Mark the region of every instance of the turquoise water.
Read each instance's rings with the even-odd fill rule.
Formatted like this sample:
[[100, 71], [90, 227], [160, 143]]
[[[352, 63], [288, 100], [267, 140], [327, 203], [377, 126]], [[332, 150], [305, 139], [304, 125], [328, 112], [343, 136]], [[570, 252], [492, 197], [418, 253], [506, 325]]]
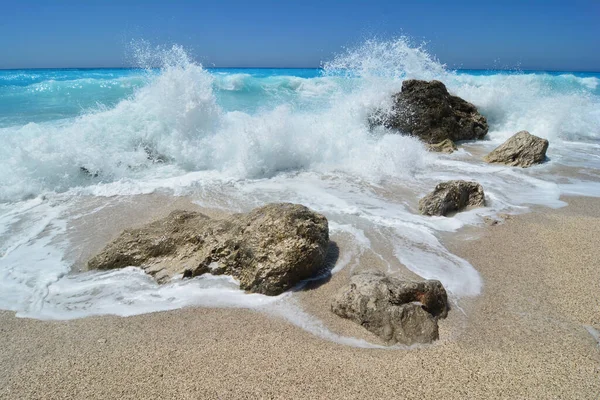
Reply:
[[[149, 83], [154, 76], [160, 73], [159, 69], [150, 70], [135, 68], [120, 68], [118, 69], [46, 69], [0, 70], [0, 127], [12, 126], [32, 122], [41, 122], [74, 117], [105, 107], [113, 107], [120, 101], [133, 95], [135, 90]], [[324, 70], [320, 68], [306, 69], [207, 68], [215, 79], [213, 89], [220, 105], [229, 110], [252, 111], [285, 103], [298, 104], [297, 92], [311, 80], [317, 82], [324, 77]], [[510, 76], [518, 77], [531, 76], [558, 93], [581, 92], [600, 97], [600, 85], [593, 83], [586, 87], [584, 81], [597, 82], [600, 78], [600, 73], [587, 72], [471, 70], [457, 70], [456, 75], [479, 77]]]
[[[453, 232], [467, 225], [482, 225], [485, 218], [501, 213], [526, 212], [530, 206], [564, 207], [563, 195], [600, 196], [600, 73], [525, 71], [452, 71], [424, 51], [400, 40], [393, 42], [370, 41], [324, 62], [321, 69], [208, 69], [193, 60], [178, 46], [160, 52], [161, 68], [116, 69], [0, 70], [0, 308], [39, 318], [71, 318], [100, 314], [128, 315], [191, 305], [265, 307], [326, 338], [336, 338], [304, 313], [293, 310], [293, 301], [244, 295], [233, 282], [205, 279], [178, 281], [160, 287], [135, 268], [115, 272], [72, 274], [73, 258], [97, 238], [97, 212], [130, 207], [146, 195], [183, 196], [204, 207], [239, 213], [269, 202], [285, 201], [302, 203], [328, 216], [332, 240], [340, 244], [340, 259], [333, 272], [358, 265], [363, 254], [393, 274], [407, 268], [421, 277], [441, 280], [455, 302], [480, 293], [483, 282], [475, 268], [446, 249], [439, 239], [442, 232]], [[449, 91], [473, 103], [487, 117], [490, 128], [485, 140], [461, 144], [460, 150], [450, 155], [430, 153], [419, 140], [382, 129], [371, 129], [367, 121], [371, 112], [391, 108], [391, 98], [408, 78], [443, 80]], [[487, 205], [449, 218], [431, 218], [418, 215], [417, 201], [440, 182], [451, 179], [476, 180], [484, 186]], [[521, 129], [550, 140], [547, 162], [527, 170], [483, 163], [482, 156]], [[88, 227], [77, 232], [73, 226]]]
[[[46, 69], [0, 70], [0, 127], [33, 122], [41, 122], [77, 116], [102, 107], [111, 107], [133, 94], [135, 90], [148, 83], [155, 75], [160, 73], [160, 69], [119, 68], [121, 69]], [[278, 95], [286, 98], [286, 90], [290, 92], [287, 97], [290, 101], [297, 84], [292, 78], [310, 79], [321, 76], [322, 69], [224, 69], [208, 69], [216, 78], [215, 91], [226, 108], [246, 110], [263, 106], [260, 102], [259, 96], [268, 97], [269, 91], [278, 90]], [[232, 90], [236, 95], [229, 95]]]

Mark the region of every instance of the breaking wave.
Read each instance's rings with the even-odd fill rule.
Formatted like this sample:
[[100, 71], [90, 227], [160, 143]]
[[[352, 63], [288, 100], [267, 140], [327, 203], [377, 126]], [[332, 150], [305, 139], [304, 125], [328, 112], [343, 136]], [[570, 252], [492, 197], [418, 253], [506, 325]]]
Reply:
[[[346, 262], [335, 270], [350, 266], [365, 252], [373, 252], [393, 273], [403, 265], [423, 277], [440, 279], [454, 298], [479, 294], [482, 283], [477, 271], [467, 262], [449, 253], [439, 240], [439, 233], [455, 230], [501, 211], [517, 212], [534, 203], [559, 208], [561, 193], [600, 193], [595, 182], [558, 175], [561, 167], [586, 168], [595, 178], [600, 167], [600, 74], [451, 71], [420, 46], [413, 46], [406, 37], [388, 41], [371, 40], [344, 51], [316, 70], [233, 70], [205, 69], [178, 46], [155, 48], [140, 46], [134, 53], [140, 68], [130, 70], [0, 71], [0, 104], [17, 104], [0, 110], [0, 307], [41, 318], [68, 318], [107, 313], [125, 315], [192, 305], [208, 305], [267, 307], [286, 299], [269, 300], [259, 296], [249, 297], [236, 289], [235, 282], [209, 278], [174, 283], [160, 288], [135, 269], [100, 273], [72, 274], [65, 253], [69, 247], [68, 226], [76, 219], [97, 211], [78, 205], [78, 199], [125, 196], [163, 191], [191, 196], [200, 205], [240, 212], [269, 201], [297, 201], [325, 214], [331, 222], [332, 238], [350, 243], [343, 249]], [[451, 156], [428, 153], [420, 141], [382, 129], [369, 129], [366, 118], [373, 110], [390, 107], [390, 97], [407, 78], [442, 80], [452, 92], [475, 104], [491, 123], [487, 141], [470, 144]], [[475, 179], [485, 187], [488, 206], [449, 218], [424, 218], [414, 213], [418, 199], [442, 179]], [[479, 155], [523, 128], [550, 140], [549, 163], [523, 171], [481, 163]], [[298, 310], [290, 320], [332, 337]], [[25, 106], [29, 95], [34, 106]]]

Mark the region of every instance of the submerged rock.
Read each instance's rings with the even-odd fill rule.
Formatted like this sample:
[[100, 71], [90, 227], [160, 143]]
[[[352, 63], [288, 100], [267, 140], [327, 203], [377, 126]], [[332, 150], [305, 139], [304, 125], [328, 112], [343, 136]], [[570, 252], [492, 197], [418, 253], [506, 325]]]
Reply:
[[154, 277], [160, 283], [164, 283], [174, 276], [181, 274], [185, 277], [191, 277], [210, 272], [215, 275], [228, 274], [239, 280], [241, 289], [269, 295], [277, 295], [292, 287], [300, 281], [312, 276], [322, 268], [329, 243], [328, 222], [325, 217], [301, 205], [286, 203], [277, 203], [257, 208], [247, 214], [236, 214], [226, 219], [212, 219], [202, 213], [187, 211], [174, 211], [166, 217], [139, 228], [126, 230], [97, 255], [88, 261], [88, 269], [110, 269], [136, 265]]
[[430, 343], [439, 338], [437, 319], [446, 317], [448, 310], [447, 295], [445, 289], [439, 281], [432, 280], [420, 282], [405, 281], [395, 278], [388, 277], [378, 272], [366, 272], [352, 276], [349, 284], [341, 289], [332, 301], [331, 309], [338, 316], [349, 319], [361, 325], [384, 340], [389, 344], [399, 343], [409, 345], [416, 343]]
[[448, 139], [445, 140], [439, 143], [433, 144], [428, 144], [427, 147], [428, 150], [434, 152], [449, 153], [447, 154], [453, 153], [453, 152], [458, 150], [457, 146], [456, 145], [452, 140]]
[[84, 175], [88, 177], [95, 178], [99, 176], [99, 171], [92, 171], [89, 169], [83, 166], [82, 165], [79, 169], [80, 172]]
[[166, 163], [170, 160], [169, 159], [168, 157], [158, 152], [156, 148], [152, 145], [147, 143], [140, 145], [141, 149], [145, 152], [148, 160], [154, 163]]
[[402, 84], [401, 92], [394, 95], [391, 115], [379, 120], [388, 128], [394, 129], [404, 133], [416, 136], [428, 143], [438, 143], [448, 139], [453, 141], [481, 139], [488, 133], [488, 126], [486, 118], [480, 114], [475, 106], [459, 97], [449, 94], [444, 84], [439, 81], [406, 80]]
[[444, 216], [450, 213], [460, 211], [467, 207], [477, 207], [485, 205], [485, 196], [482, 186], [476, 182], [471, 182], [460, 180], [454, 180], [441, 183], [437, 185], [433, 192], [422, 198], [419, 202], [419, 210], [421, 214], [433, 216]]
[[483, 158], [487, 163], [500, 163], [512, 166], [518, 166], [526, 168], [544, 161], [549, 144], [548, 140], [532, 135], [526, 131], [520, 131], [514, 135], [501, 145]]

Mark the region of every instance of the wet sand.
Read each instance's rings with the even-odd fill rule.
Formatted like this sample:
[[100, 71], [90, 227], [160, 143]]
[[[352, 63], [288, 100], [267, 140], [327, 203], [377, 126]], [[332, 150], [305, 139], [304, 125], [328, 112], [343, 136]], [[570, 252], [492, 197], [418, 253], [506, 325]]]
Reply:
[[[484, 229], [464, 231], [444, 241], [452, 252], [470, 261], [484, 279], [483, 295], [470, 299], [461, 299], [440, 326], [441, 340], [433, 345], [407, 350], [362, 349], [338, 344], [315, 336], [279, 318], [248, 310], [194, 308], [129, 317], [95, 317], [65, 322], [48, 322], [16, 318], [10, 312], [0, 312], [0, 398], [12, 399], [201, 398], [444, 398], [448, 399], [537, 398], [600, 399], [600, 345], [592, 333], [600, 331], [600, 200], [588, 198], [565, 198], [570, 205], [559, 210], [539, 209]], [[368, 332], [329, 313], [329, 299], [332, 293], [345, 283], [350, 272], [348, 268], [326, 282], [296, 294], [298, 303], [337, 333], [377, 341]]]

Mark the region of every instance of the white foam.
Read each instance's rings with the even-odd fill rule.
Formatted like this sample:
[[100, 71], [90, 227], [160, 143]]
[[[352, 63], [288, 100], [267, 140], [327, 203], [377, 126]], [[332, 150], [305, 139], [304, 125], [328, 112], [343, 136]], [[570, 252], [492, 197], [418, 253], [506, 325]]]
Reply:
[[171, 310], [189, 306], [215, 307], [224, 308], [228, 307], [256, 309], [281, 300], [285, 295], [274, 297], [257, 294], [248, 294], [241, 290], [235, 281], [227, 277], [216, 277], [205, 275], [191, 279], [173, 281], [164, 285], [160, 285], [138, 268], [129, 267], [123, 269], [104, 272], [90, 272], [67, 276], [50, 286], [43, 308], [19, 314], [23, 316], [47, 319], [70, 319], [93, 315], [114, 315], [125, 316], [136, 315], [150, 312]]
[[561, 190], [561, 194], [575, 196], [600, 197], [600, 182], [591, 182], [579, 181], [571, 183], [558, 185]]
[[318, 337], [344, 345], [362, 348], [372, 348], [389, 349], [389, 347], [373, 344], [362, 339], [338, 335], [330, 330], [318, 319], [302, 310], [302, 308], [293, 301], [275, 303], [274, 306], [261, 310], [269, 314], [283, 318], [293, 324], [313, 334]]
[[[545, 74], [500, 74], [489, 76], [475, 76], [460, 74], [447, 81], [449, 90], [477, 105], [480, 111], [487, 117], [491, 127], [489, 138], [501, 141], [521, 130], [527, 130], [531, 133], [550, 140], [563, 139], [569, 140], [590, 139], [600, 139], [600, 97], [594, 93], [595, 88], [590, 88], [590, 78], [558, 77]], [[597, 77], [591, 79], [597, 82]]]
[[[150, 66], [158, 58], [163, 66], [159, 73], [152, 71], [144, 78], [148, 83], [113, 108], [100, 107], [75, 119], [0, 129], [0, 256], [0, 308], [15, 310], [22, 316], [65, 319], [102, 314], [129, 315], [194, 305], [250, 308], [270, 311], [320, 336], [346, 344], [370, 346], [360, 341], [334, 335], [292, 303], [293, 294], [274, 298], [245, 294], [230, 280], [208, 276], [158, 285], [136, 268], [68, 275], [71, 266], [62, 258], [69, 245], [65, 234], [70, 220], [89, 212], [75, 209], [70, 199], [82, 196], [115, 197], [163, 191], [174, 195], [190, 195], [199, 205], [243, 212], [268, 202], [289, 201], [305, 204], [329, 217], [332, 240], [345, 243], [333, 272], [355, 267], [363, 254], [371, 251], [392, 274], [404, 266], [423, 277], [441, 280], [454, 298], [477, 295], [483, 284], [476, 270], [468, 262], [449, 253], [438, 238], [442, 232], [454, 232], [464, 226], [482, 224], [482, 217], [502, 212], [524, 212], [529, 205], [564, 206], [561, 194], [600, 196], [598, 183], [600, 122], [597, 78], [535, 74], [476, 76], [449, 72], [421, 47], [413, 48], [405, 38], [392, 41], [369, 41], [342, 54], [326, 65], [324, 76], [316, 78], [274, 77], [256, 78], [248, 74], [212, 75], [193, 62], [179, 46], [157, 52], [141, 49], [140, 58]], [[490, 140], [468, 145], [473, 154], [463, 150], [450, 155], [428, 153], [420, 141], [381, 129], [370, 130], [366, 120], [371, 110], [390, 108], [390, 95], [401, 87], [402, 79], [442, 79], [451, 91], [475, 103], [490, 120]], [[452, 179], [476, 180], [485, 187], [487, 206], [459, 214], [451, 218], [418, 216], [417, 201], [440, 181]], [[549, 162], [526, 170], [486, 164], [473, 155], [486, 152], [522, 128], [550, 139]], [[231, 95], [261, 88], [252, 95], [270, 105], [254, 110], [230, 110], [220, 104], [213, 88]], [[589, 181], [556, 175], [561, 167], [577, 168], [590, 176]]]
[[54, 205], [47, 201], [42, 201], [35, 199], [18, 205], [8, 216], [4, 215], [1, 222], [7, 224], [3, 236], [3, 253], [0, 259], [0, 308], [10, 310], [24, 312], [41, 309], [50, 286], [70, 271], [70, 266], [62, 261], [63, 248], [54, 242], [55, 238], [66, 230], [66, 223], [61, 217], [62, 212], [66, 209], [65, 205]]
[[222, 90], [233, 91], [238, 91], [242, 90], [246, 88], [246, 81], [252, 76], [248, 74], [219, 74], [217, 82], [217, 87]]

